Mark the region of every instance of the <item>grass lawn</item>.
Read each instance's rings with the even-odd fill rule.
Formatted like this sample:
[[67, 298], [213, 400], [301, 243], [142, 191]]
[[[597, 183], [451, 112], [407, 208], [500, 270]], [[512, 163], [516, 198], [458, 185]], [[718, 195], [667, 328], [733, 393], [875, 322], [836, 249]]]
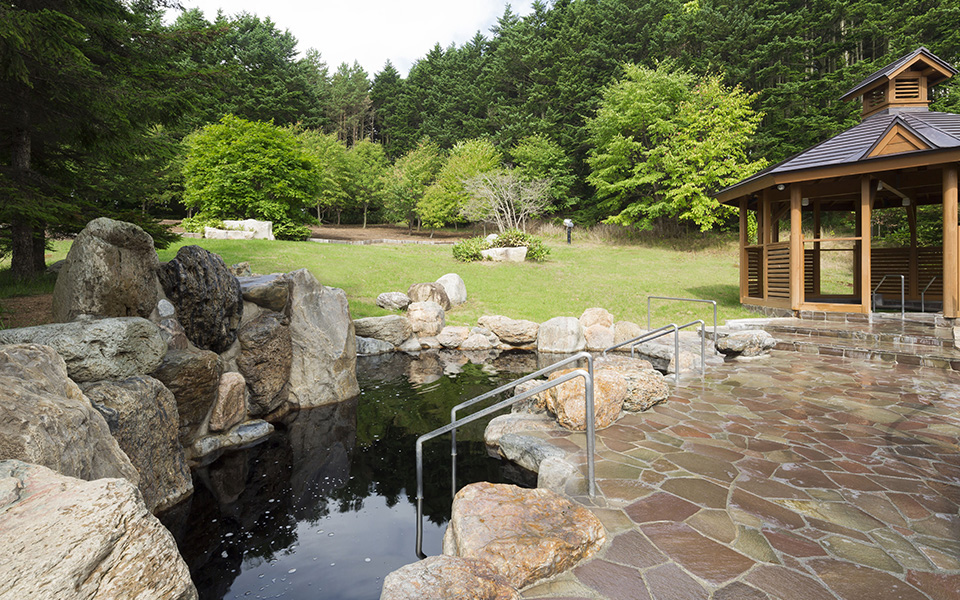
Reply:
[[[650, 295], [712, 299], [718, 302], [719, 320], [754, 316], [739, 306], [736, 244], [724, 241], [700, 246], [695, 250], [632, 244], [622, 245], [581, 242], [569, 246], [561, 239], [547, 238], [552, 253], [545, 263], [459, 263], [453, 259], [450, 245], [338, 245], [301, 242], [186, 240], [158, 253], [162, 262], [172, 259], [181, 245], [198, 244], [222, 256], [228, 264], [249, 260], [254, 273], [271, 273], [307, 268], [324, 284], [345, 289], [354, 318], [390, 314], [374, 304], [377, 294], [389, 291], [406, 291], [412, 283], [434, 281], [445, 273], [457, 272], [467, 284], [468, 302], [447, 313], [448, 324], [473, 326], [484, 313], [542, 322], [555, 316], [578, 316], [588, 307], [604, 307], [618, 320], [631, 320], [645, 327], [647, 299]], [[656, 327], [670, 322], [685, 323], [701, 317], [709, 323], [713, 318], [710, 305], [653, 300], [652, 324]], [[11, 282], [7, 264], [0, 263], [0, 298], [52, 292], [53, 278], [23, 286]], [[53, 250], [47, 253], [48, 264], [65, 257], [70, 242], [55, 241]]]
[[[569, 246], [559, 240], [546, 241], [552, 252], [547, 263], [459, 263], [452, 258], [451, 246], [407, 245], [339, 245], [264, 241], [188, 240], [160, 252], [160, 261], [171, 260], [181, 244], [196, 243], [222, 256], [228, 264], [249, 260], [254, 272], [267, 273], [307, 268], [324, 284], [345, 289], [354, 318], [391, 314], [375, 305], [377, 294], [390, 291], [406, 291], [412, 283], [433, 281], [447, 273], [455, 272], [465, 280], [469, 301], [447, 313], [447, 324], [475, 325], [479, 316], [493, 314], [541, 322], [556, 316], [579, 316], [587, 307], [607, 308], [617, 320], [631, 320], [643, 326], [646, 321], [646, 298], [650, 295], [712, 299], [718, 301], [719, 320], [752, 316], [739, 306], [736, 245], [727, 243], [695, 251], [627, 245], [576, 244]], [[699, 318], [712, 321], [712, 308], [705, 304], [677, 303], [653, 300], [653, 326], [674, 322], [683, 323]]]

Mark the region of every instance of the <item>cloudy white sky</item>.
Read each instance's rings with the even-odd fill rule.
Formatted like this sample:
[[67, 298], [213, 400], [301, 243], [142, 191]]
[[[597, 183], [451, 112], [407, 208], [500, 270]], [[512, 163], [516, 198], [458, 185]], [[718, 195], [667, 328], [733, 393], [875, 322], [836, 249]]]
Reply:
[[[298, 40], [301, 53], [312, 47], [318, 50], [333, 72], [341, 62], [359, 62], [371, 78], [381, 70], [388, 58], [405, 77], [413, 62], [422, 57], [438, 42], [444, 47], [469, 41], [478, 30], [489, 38], [489, 29], [503, 13], [508, 2], [500, 0], [341, 0], [182, 0], [185, 8], [199, 8], [210, 21], [220, 8], [228, 15], [245, 12], [271, 18], [280, 30], [289, 30]], [[529, 13], [532, 0], [515, 0], [509, 4], [514, 12], [523, 16]]]

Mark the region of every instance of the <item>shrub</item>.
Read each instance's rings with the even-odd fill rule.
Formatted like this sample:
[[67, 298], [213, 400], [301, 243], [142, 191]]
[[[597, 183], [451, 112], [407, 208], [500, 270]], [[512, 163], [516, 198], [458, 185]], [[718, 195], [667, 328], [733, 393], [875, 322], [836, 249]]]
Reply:
[[283, 223], [274, 224], [273, 231], [275, 238], [279, 240], [305, 241], [309, 238], [311, 231], [306, 225], [295, 224], [290, 222], [281, 222]]
[[478, 236], [458, 241], [453, 247], [453, 257], [460, 262], [470, 262], [484, 260], [481, 251], [491, 247], [484, 237]]
[[517, 247], [526, 246], [528, 249], [527, 258], [536, 262], [541, 262], [545, 261], [550, 252], [549, 248], [544, 245], [541, 238], [526, 233], [519, 230], [514, 229], [505, 231], [499, 235], [492, 244], [493, 247]]
[[224, 222], [218, 218], [207, 215], [199, 214], [195, 216], [186, 218], [181, 221], [181, 226], [186, 232], [199, 233], [203, 233], [205, 227], [221, 229], [226, 229]]

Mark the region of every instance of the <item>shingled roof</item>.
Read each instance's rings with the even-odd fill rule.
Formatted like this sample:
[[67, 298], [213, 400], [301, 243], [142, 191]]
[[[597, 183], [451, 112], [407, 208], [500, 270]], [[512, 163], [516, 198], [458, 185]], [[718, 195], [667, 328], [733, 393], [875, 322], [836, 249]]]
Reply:
[[[728, 202], [783, 181], [778, 175], [791, 174], [844, 165], [862, 164], [868, 172], [872, 163], [896, 157], [960, 150], [960, 115], [930, 111], [926, 106], [893, 107], [870, 115], [859, 124], [716, 193], [715, 197], [722, 202]], [[958, 71], [922, 47], [872, 74], [844, 95], [843, 99], [855, 98], [874, 88], [882, 82], [891, 80], [918, 62], [933, 66], [940, 76], [936, 81], [940, 81]], [[896, 144], [889, 145], [893, 137], [897, 137]]]
[[[861, 95], [867, 90], [883, 79], [891, 79], [918, 59], [922, 59], [929, 64], [936, 64], [953, 75], [959, 73], [954, 67], [941, 59], [925, 48], [921, 47], [871, 74], [843, 95], [840, 99], [846, 101]], [[933, 85], [944, 78], [940, 78], [931, 82]]]

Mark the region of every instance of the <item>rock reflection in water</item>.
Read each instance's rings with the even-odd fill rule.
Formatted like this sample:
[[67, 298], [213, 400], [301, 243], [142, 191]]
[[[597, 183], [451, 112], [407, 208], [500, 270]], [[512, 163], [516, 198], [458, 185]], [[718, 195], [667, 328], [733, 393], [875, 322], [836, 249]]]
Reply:
[[[261, 597], [363, 599], [379, 597], [383, 575], [415, 559], [415, 440], [419, 435], [447, 423], [451, 406], [517, 378], [537, 359], [503, 356], [496, 361], [505, 374], [498, 374], [492, 364], [480, 366], [454, 351], [425, 352], [420, 359], [401, 354], [358, 359], [361, 395], [349, 401], [291, 414], [264, 443], [227, 453], [194, 473], [196, 492], [190, 500], [164, 515], [162, 520], [173, 531], [202, 599]], [[424, 550], [432, 555], [440, 552], [440, 540], [449, 515], [452, 489], [448, 437], [429, 443], [425, 453]], [[500, 462], [488, 457], [483, 443], [483, 422], [469, 425], [458, 434], [458, 485], [481, 480], [498, 482], [511, 479]]]

